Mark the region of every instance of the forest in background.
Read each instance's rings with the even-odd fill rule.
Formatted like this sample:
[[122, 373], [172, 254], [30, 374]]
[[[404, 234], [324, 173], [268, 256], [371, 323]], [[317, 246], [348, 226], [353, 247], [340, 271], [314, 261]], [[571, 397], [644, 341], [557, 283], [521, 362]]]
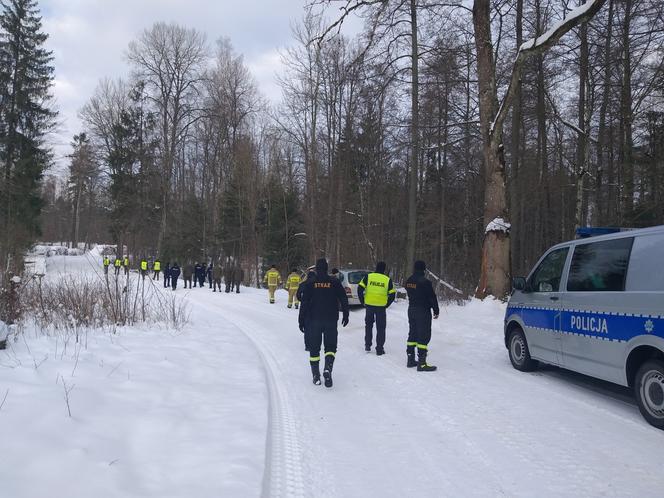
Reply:
[[[126, 245], [134, 256], [160, 257], [162, 261], [239, 259], [249, 271], [273, 262], [283, 269], [311, 264], [316, 257], [326, 256], [334, 267], [368, 267], [383, 259], [398, 281], [409, 271], [414, 257], [425, 259], [434, 273], [470, 294], [477, 288], [487, 261], [487, 226], [492, 219], [512, 226], [496, 229], [498, 244], [508, 245], [503, 273], [525, 274], [547, 246], [573, 237], [577, 225], [640, 227], [664, 223], [664, 2], [648, 0], [591, 1], [597, 12], [568, 26], [557, 42], [521, 60], [519, 48], [530, 38], [544, 37], [583, 2], [552, 0], [475, 1], [471, 10], [464, 3], [414, 0], [313, 0], [293, 29], [293, 43], [282, 52], [281, 103], [266, 102], [240, 54], [225, 37], [211, 42], [206, 35], [182, 25], [158, 23], [148, 28], [125, 48], [131, 77], [123, 80], [107, 74], [80, 113], [85, 127], [73, 139], [67, 179], [49, 175], [39, 183], [43, 208], [34, 239]], [[365, 28], [351, 39], [341, 29], [345, 15], [361, 15]], [[505, 203], [486, 214], [502, 181]], [[496, 115], [504, 116], [498, 139], [489, 147]], [[496, 106], [506, 100], [487, 99], [487, 92], [511, 98], [509, 109]], [[501, 295], [505, 288], [488, 286], [487, 294]], [[487, 165], [487, 152], [501, 160]]]

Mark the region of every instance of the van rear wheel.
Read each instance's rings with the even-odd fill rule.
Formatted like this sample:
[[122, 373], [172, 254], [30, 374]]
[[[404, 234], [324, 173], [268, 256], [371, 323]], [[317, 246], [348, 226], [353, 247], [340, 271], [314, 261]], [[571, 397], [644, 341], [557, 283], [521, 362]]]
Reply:
[[652, 425], [660, 429], [664, 429], [664, 361], [658, 360], [651, 360], [646, 362], [641, 366], [636, 375], [634, 389], [640, 412], [647, 421]]
[[513, 329], [509, 337], [509, 357], [512, 364], [515, 369], [526, 372], [532, 371], [537, 368], [537, 361], [531, 359], [526, 338], [521, 328], [518, 327]]

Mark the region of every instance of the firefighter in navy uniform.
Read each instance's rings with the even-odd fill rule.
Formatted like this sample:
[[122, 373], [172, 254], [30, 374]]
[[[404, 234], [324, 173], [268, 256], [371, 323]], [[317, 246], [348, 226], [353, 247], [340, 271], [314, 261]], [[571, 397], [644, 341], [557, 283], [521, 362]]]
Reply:
[[337, 349], [339, 308], [343, 312], [342, 326], [346, 327], [349, 321], [349, 306], [346, 294], [339, 280], [328, 275], [328, 265], [326, 259], [319, 259], [316, 264], [316, 274], [314, 278], [308, 278], [304, 285], [299, 316], [299, 327], [305, 334], [305, 340], [309, 353], [309, 358], [314, 384], [319, 386], [321, 382], [319, 364], [321, 343], [324, 343], [325, 359], [323, 375], [326, 388], [333, 387], [332, 371]]
[[394, 301], [397, 294], [392, 281], [386, 274], [386, 263], [381, 261], [377, 263], [375, 272], [369, 274], [362, 279], [358, 286], [358, 295], [360, 302], [364, 305], [366, 310], [365, 319], [365, 351], [371, 351], [373, 335], [373, 329], [374, 321], [376, 324], [376, 353], [378, 356], [385, 354], [384, 347], [386, 336], [386, 310]]
[[[439, 309], [437, 298], [431, 282], [425, 276], [426, 266], [423, 261], [416, 261], [414, 265], [414, 274], [406, 281], [406, 286], [409, 302], [408, 314], [409, 324], [409, 332], [407, 346], [407, 368], [417, 367], [417, 371], [424, 371], [428, 372], [435, 371], [438, 367], [426, 364], [429, 342], [431, 338], [432, 314], [434, 319], [438, 319]], [[415, 361], [415, 349], [417, 349], [418, 357]]]

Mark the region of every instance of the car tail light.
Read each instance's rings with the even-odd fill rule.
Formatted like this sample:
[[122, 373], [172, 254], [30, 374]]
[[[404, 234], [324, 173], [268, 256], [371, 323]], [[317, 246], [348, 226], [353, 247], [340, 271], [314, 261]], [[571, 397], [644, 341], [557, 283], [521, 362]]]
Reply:
[[345, 287], [346, 294], [349, 296], [352, 296], [352, 291], [350, 287]]

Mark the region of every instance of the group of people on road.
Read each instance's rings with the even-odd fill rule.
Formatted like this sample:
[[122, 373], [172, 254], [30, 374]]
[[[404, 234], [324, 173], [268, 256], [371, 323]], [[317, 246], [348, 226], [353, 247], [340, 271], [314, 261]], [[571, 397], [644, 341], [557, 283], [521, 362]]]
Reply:
[[[330, 272], [326, 259], [319, 259], [303, 281], [295, 268], [287, 279], [286, 288], [289, 293], [288, 307], [300, 305], [298, 320], [300, 330], [304, 333], [305, 348], [309, 353], [309, 360], [314, 385], [321, 385], [321, 345], [324, 353], [323, 380], [326, 387], [333, 387], [332, 372], [337, 352], [339, 312], [342, 316], [341, 324], [344, 328], [348, 325], [350, 308], [346, 291], [338, 277]], [[415, 261], [413, 273], [407, 280], [405, 286], [409, 303], [408, 311], [409, 331], [406, 346], [406, 366], [421, 372], [434, 372], [438, 367], [427, 364], [428, 346], [431, 339], [432, 320], [439, 317], [439, 305], [432, 283], [426, 276], [426, 265], [424, 261]], [[372, 347], [374, 324], [376, 327], [376, 353], [379, 357], [385, 354], [387, 319], [386, 311], [396, 299], [396, 289], [384, 262], [378, 262], [375, 271], [366, 275], [358, 284], [358, 297], [365, 310], [365, 351], [370, 352]], [[268, 287], [270, 303], [275, 303], [275, 291], [282, 281], [278, 271], [273, 264], [265, 275], [264, 281]]]
[[[219, 265], [200, 263], [188, 263], [181, 268], [177, 262], [172, 263], [168, 262], [162, 266], [160, 259], [149, 260], [144, 258], [139, 261], [138, 270], [142, 278], [150, 277], [156, 281], [160, 281], [160, 276], [163, 272], [163, 284], [164, 288], [172, 287], [173, 291], [177, 289], [179, 278], [183, 279], [185, 288], [205, 287], [206, 283], [213, 292], [222, 292], [222, 278], [225, 285], [225, 293], [235, 292], [239, 294], [241, 284], [244, 279], [244, 272], [239, 264], [234, 264], [230, 262], [223, 266]], [[127, 276], [131, 267], [129, 257], [123, 257], [115, 256], [113, 264], [115, 275], [119, 275], [122, 268]], [[104, 256], [103, 261], [104, 274], [108, 275], [111, 262], [110, 256]]]

